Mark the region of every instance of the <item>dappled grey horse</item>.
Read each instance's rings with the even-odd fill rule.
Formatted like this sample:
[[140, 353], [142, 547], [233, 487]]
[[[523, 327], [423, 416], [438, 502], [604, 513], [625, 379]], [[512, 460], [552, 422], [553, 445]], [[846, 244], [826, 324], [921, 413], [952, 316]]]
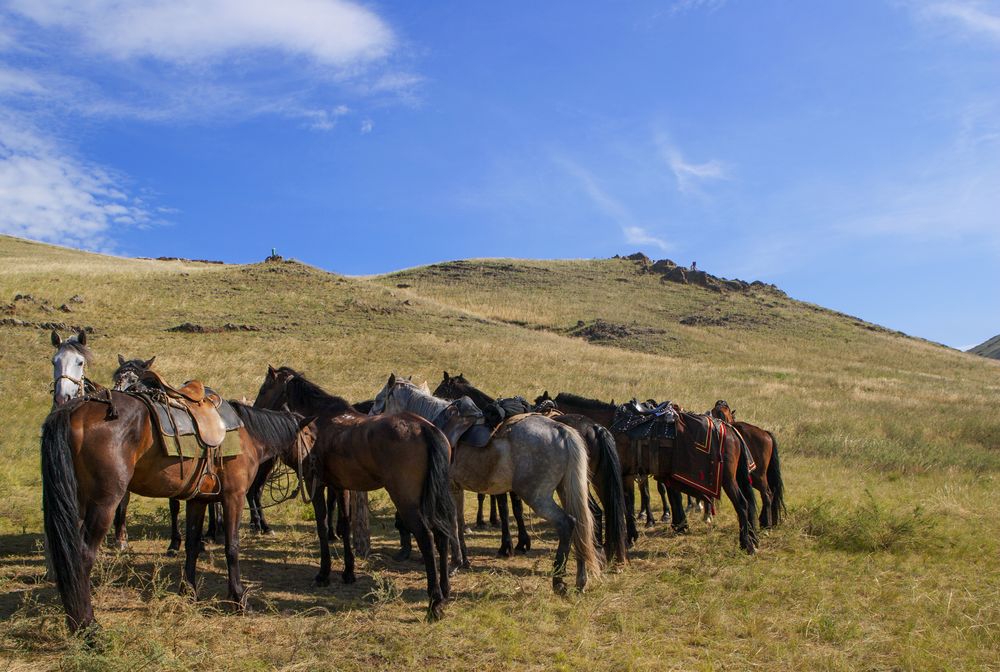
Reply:
[[[559, 536], [552, 581], [555, 592], [566, 592], [564, 576], [569, 548], [572, 541], [577, 564], [576, 586], [583, 590], [589, 575], [598, 575], [601, 570], [597, 552], [594, 546], [593, 519], [588, 504], [588, 478], [587, 449], [580, 435], [574, 429], [538, 414], [518, 415], [504, 421], [484, 446], [476, 447], [465, 442], [461, 438], [477, 419], [457, 413], [454, 421], [443, 431], [453, 443], [452, 490], [458, 521], [464, 521], [464, 491], [498, 494], [514, 491], [540, 516], [552, 524]], [[376, 397], [372, 412], [391, 414], [407, 411], [433, 421], [453, 403], [434, 397], [428, 391], [393, 375]], [[469, 563], [462, 524], [458, 528], [463, 565]], [[564, 507], [557, 506], [552, 493], [557, 492]]]

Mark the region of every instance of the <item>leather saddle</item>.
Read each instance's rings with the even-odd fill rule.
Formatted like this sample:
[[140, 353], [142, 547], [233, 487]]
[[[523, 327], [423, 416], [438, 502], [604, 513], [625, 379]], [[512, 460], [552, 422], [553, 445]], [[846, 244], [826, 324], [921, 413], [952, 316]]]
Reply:
[[166, 398], [166, 403], [155, 403], [154, 407], [162, 432], [168, 436], [196, 434], [202, 443], [209, 447], [217, 447], [225, 440], [226, 432], [238, 428], [241, 424], [237, 415], [230, 405], [222, 399], [220, 395], [204, 385], [201, 381], [193, 380], [187, 382], [179, 388], [172, 387], [156, 371], [146, 370], [138, 380], [147, 387], [162, 391]]
[[676, 413], [669, 401], [658, 404], [633, 400], [618, 407], [610, 429], [614, 433], [625, 434], [632, 440], [647, 440], [672, 441], [676, 435]]

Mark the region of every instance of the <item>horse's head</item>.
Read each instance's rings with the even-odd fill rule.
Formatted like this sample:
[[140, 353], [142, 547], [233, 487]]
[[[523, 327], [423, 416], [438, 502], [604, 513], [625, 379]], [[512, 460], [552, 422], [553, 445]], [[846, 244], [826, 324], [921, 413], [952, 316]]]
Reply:
[[729, 423], [733, 423], [736, 415], [725, 400], [718, 400], [713, 408], [708, 412], [711, 416]]
[[119, 366], [112, 375], [113, 389], [117, 391], [125, 391], [137, 383], [141, 375], [150, 369], [155, 360], [155, 356], [146, 361], [140, 358], [126, 360], [120, 353], [118, 356]]
[[540, 405], [545, 402], [550, 401], [552, 402], [552, 407], [556, 408], [555, 402], [546, 389], [543, 394], [539, 396], [534, 400], [534, 404], [536, 407]]
[[392, 414], [400, 412], [405, 406], [405, 399], [400, 398], [402, 391], [410, 388], [417, 389], [427, 392], [426, 383], [421, 387], [416, 386], [412, 381], [412, 376], [406, 378], [398, 377], [392, 372], [386, 383], [376, 395], [369, 415]]
[[59, 406], [74, 398], [83, 396], [85, 383], [85, 367], [92, 358], [92, 354], [86, 344], [87, 336], [85, 331], [81, 331], [65, 340], [61, 338], [57, 331], [53, 330], [51, 334], [51, 341], [57, 352], [52, 358], [53, 370], [53, 395], [54, 405]]
[[281, 408], [287, 401], [286, 384], [296, 375], [294, 371], [287, 367], [281, 367], [277, 369], [268, 364], [268, 369], [253, 405], [258, 408], [263, 408], [275, 410]]
[[469, 395], [470, 390], [474, 389], [468, 381], [461, 373], [456, 376], [449, 376], [448, 372], [444, 371], [442, 381], [434, 391], [433, 396], [446, 399], [456, 399], [460, 397]]

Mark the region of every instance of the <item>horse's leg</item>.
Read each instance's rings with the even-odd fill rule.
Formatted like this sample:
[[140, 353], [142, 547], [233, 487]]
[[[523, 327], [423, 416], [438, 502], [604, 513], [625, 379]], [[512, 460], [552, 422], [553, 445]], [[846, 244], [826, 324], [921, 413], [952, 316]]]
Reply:
[[202, 533], [206, 507], [206, 503], [198, 500], [187, 500], [185, 510], [185, 550], [186, 556], [183, 579], [181, 583], [181, 593], [188, 589], [196, 599], [197, 595], [195, 578], [196, 574], [196, 562], [201, 549]]
[[594, 520], [594, 528], [595, 546], [603, 549], [604, 543], [603, 513], [601, 508], [593, 495], [588, 495], [588, 505]]
[[681, 493], [673, 488], [666, 486], [667, 495], [671, 505], [671, 511], [672, 515], [671, 522], [672, 529], [679, 534], [684, 534], [690, 531], [686, 518], [686, 513], [682, 504]]
[[640, 497], [640, 518], [644, 512], [646, 520], [645, 526], [650, 527], [654, 526], [656, 522], [651, 511], [651, 500], [649, 488], [649, 476], [642, 476], [639, 481]]
[[464, 514], [465, 506], [465, 495], [464, 491], [458, 484], [453, 481], [450, 489], [454, 507], [456, 514], [456, 541], [452, 547], [452, 553], [454, 564], [452, 571], [462, 568], [466, 569], [471, 567], [465, 537], [465, 518]]
[[529, 504], [536, 513], [554, 526], [558, 537], [558, 544], [553, 569], [552, 585], [555, 592], [561, 595], [566, 594], [567, 590], [564, 578], [566, 571], [567, 559], [575, 521], [558, 506], [550, 494], [529, 500]]
[[657, 480], [657, 490], [661, 500], [662, 510], [661, 521], [665, 522], [670, 520], [670, 507], [668, 507], [667, 494], [667, 489], [665, 484], [661, 481]]
[[730, 460], [729, 464], [724, 465], [723, 488], [737, 513], [739, 524], [740, 547], [749, 554], [754, 554], [756, 549], [751, 532], [751, 522], [748, 515], [748, 509], [746, 500], [737, 484], [735, 476], [735, 467]]
[[437, 569], [434, 556], [434, 549], [430, 532], [419, 515], [420, 505], [419, 501], [414, 501], [408, 507], [405, 503], [401, 503], [400, 515], [405, 525], [410, 528], [414, 536], [418, 547], [424, 559], [429, 600], [428, 612], [427, 616], [429, 620], [437, 620], [443, 616], [443, 608], [444, 596], [437, 577]]
[[713, 523], [714, 509], [714, 501], [708, 498], [699, 499], [699, 506], [702, 510], [703, 514], [703, 521], [706, 525], [710, 525]]
[[531, 540], [526, 528], [524, 521], [524, 510], [523, 503], [520, 497], [511, 490], [510, 495], [511, 510], [517, 526], [518, 536], [518, 542], [514, 549], [518, 553], [527, 553], [531, 547]]
[[336, 523], [339, 518], [335, 516], [337, 509], [339, 499], [336, 493], [332, 488], [328, 488], [327, 493], [327, 512], [328, 534], [328, 539], [334, 541], [340, 538], [337, 530]]
[[[350, 490], [345, 489], [337, 491], [338, 497], [338, 509], [337, 530], [343, 541], [344, 547], [344, 569], [342, 573], [342, 579], [345, 584], [355, 583], [355, 559], [351, 541]], [[433, 556], [431, 552], [430, 557], [433, 565]], [[422, 551], [426, 550], [421, 546]]]
[[328, 586], [330, 582], [329, 578], [331, 567], [327, 517], [328, 510], [325, 498], [328, 489], [324, 486], [317, 487], [312, 500], [314, 511], [321, 558], [319, 571], [314, 580], [317, 586]]
[[492, 498], [496, 501], [501, 529], [501, 544], [497, 554], [498, 557], [511, 557], [514, 555], [512, 539], [510, 534], [508, 510], [508, 502], [506, 494], [496, 496]]
[[180, 500], [172, 498], [169, 501], [169, 509], [171, 524], [171, 536], [166, 555], [170, 557], [176, 556], [181, 547], [181, 536], [179, 524]]
[[635, 506], [635, 477], [630, 475], [623, 475], [622, 479], [626, 513], [626, 521], [627, 543], [628, 547], [632, 547], [638, 538], [638, 533], [636, 525]]
[[242, 511], [243, 492], [233, 491], [224, 493], [221, 504], [225, 537], [225, 551], [228, 573], [228, 587], [230, 600], [236, 604], [239, 610], [245, 610], [246, 591], [240, 577], [239, 562], [239, 527]]
[[437, 553], [438, 571], [438, 580], [442, 598], [446, 600], [450, 599], [449, 565], [448, 561], [449, 543], [448, 535], [439, 530], [435, 529], [432, 532], [435, 549]]
[[400, 539], [400, 551], [393, 556], [393, 560], [401, 562], [410, 559], [412, 551], [411, 532], [403, 520], [398, 511], [395, 513], [395, 520], [394, 527], [398, 530]]
[[217, 502], [210, 502], [207, 508], [209, 520], [207, 535], [214, 545], [219, 543], [219, 534], [223, 532], [224, 526], [222, 516], [222, 508]]
[[126, 526], [126, 515], [131, 493], [127, 491], [119, 503], [116, 509], [114, 517], [115, 540], [118, 551], [126, 551], [128, 547], [128, 538]]
[[[475, 525], [476, 529], [485, 529], [486, 525], [486, 522], [484, 518], [484, 502], [487, 496], [482, 493], [477, 493], [477, 501], [478, 503], [476, 520]], [[493, 506], [492, 501], [490, 506]], [[464, 520], [462, 524], [464, 525]]]
[[498, 527], [501, 525], [499, 515], [498, 496], [490, 495], [490, 505], [491, 509], [490, 516], [490, 524], [494, 527]]

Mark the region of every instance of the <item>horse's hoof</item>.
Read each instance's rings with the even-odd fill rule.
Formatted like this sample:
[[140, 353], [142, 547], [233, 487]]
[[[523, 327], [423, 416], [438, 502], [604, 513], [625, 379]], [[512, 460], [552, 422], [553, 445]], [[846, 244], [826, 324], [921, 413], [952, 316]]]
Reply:
[[172, 548], [168, 548], [165, 553], [166, 557], [176, 557], [178, 554], [178, 549]]
[[487, 526], [485, 521], [483, 520], [477, 520], [475, 524], [475, 529], [478, 530], [482, 530], [486, 529]]
[[690, 528], [687, 524], [680, 526], [672, 526], [673, 532], [678, 535], [686, 535], [690, 533]]
[[342, 580], [344, 584], [351, 584], [355, 583], [356, 579], [354, 572], [348, 572], [346, 571], [342, 573]]
[[656, 523], [654, 519], [647, 519], [645, 523], [645, 527], [648, 528], [654, 527]]
[[558, 595], [563, 596], [567, 595], [568, 591], [567, 587], [563, 579], [558, 577], [554, 577], [552, 581], [553, 588], [554, 592]]
[[497, 557], [508, 558], [513, 557], [514, 553], [513, 548], [509, 545], [501, 546], [497, 553]]
[[520, 554], [525, 554], [530, 551], [531, 545], [530, 540], [524, 540], [519, 542], [515, 548], [515, 551]]
[[495, 527], [500, 527], [500, 523], [498, 519], [491, 519], [490, 522], [490, 526]]
[[330, 582], [329, 575], [318, 574], [314, 580], [314, 584], [318, 587], [322, 587], [329, 586]]
[[393, 556], [393, 560], [397, 562], [402, 562], [411, 559], [411, 550], [405, 549], [401, 550], [394, 555]]
[[670, 514], [669, 513], [665, 513], [661, 515], [660, 520], [662, 522], [669, 522], [670, 518]]
[[437, 621], [443, 618], [444, 612], [443, 600], [436, 600], [431, 603], [428, 609], [427, 616], [427, 621]]
[[[470, 526], [466, 525], [463, 528], [463, 534], [470, 534], [472, 533], [472, 529]], [[477, 528], [478, 530], [478, 525]]]

